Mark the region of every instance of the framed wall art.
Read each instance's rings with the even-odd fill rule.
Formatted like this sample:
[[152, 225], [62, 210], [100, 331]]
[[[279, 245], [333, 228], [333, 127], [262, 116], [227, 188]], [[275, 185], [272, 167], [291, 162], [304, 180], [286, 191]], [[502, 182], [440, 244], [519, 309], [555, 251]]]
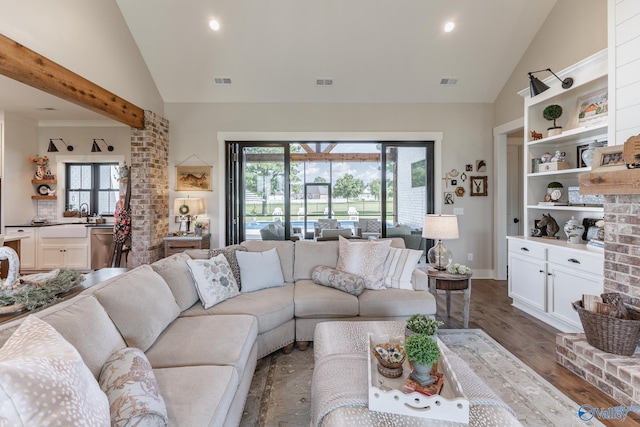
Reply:
[[572, 118], [572, 128], [588, 127], [597, 125], [607, 123], [608, 103], [608, 94], [607, 87], [579, 98]]
[[212, 167], [208, 165], [204, 166], [176, 166], [176, 191], [211, 191], [211, 183]]
[[454, 193], [452, 192], [445, 192], [444, 195], [444, 204], [447, 205], [454, 204], [454, 196], [453, 198]]
[[487, 183], [487, 176], [470, 176], [470, 184], [471, 188], [470, 192], [470, 196], [488, 196]]

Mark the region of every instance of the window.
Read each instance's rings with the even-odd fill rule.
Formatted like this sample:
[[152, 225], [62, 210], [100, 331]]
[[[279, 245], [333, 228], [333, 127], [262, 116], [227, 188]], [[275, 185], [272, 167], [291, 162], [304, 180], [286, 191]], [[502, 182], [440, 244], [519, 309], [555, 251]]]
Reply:
[[117, 179], [118, 173], [118, 163], [66, 163], [66, 197], [65, 204], [67, 210], [80, 210], [85, 209], [90, 214], [94, 213], [105, 216], [109, 216], [113, 215], [115, 208], [115, 204], [119, 197], [119, 184]]

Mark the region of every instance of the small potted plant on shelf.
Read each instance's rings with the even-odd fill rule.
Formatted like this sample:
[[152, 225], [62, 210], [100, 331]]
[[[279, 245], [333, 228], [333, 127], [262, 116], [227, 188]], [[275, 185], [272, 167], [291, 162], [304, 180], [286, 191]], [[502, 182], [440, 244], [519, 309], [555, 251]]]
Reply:
[[422, 386], [429, 385], [435, 381], [435, 378], [431, 376], [432, 365], [439, 360], [441, 354], [437, 342], [430, 336], [416, 333], [410, 336], [406, 339], [404, 348], [407, 358], [412, 364], [414, 370], [410, 376]]
[[543, 111], [543, 116], [545, 119], [550, 121], [553, 120], [553, 126], [548, 128], [548, 136], [553, 136], [562, 133], [562, 126], [557, 126], [556, 121], [562, 114], [563, 110], [561, 106], [556, 104], [554, 104], [546, 107]]
[[409, 336], [415, 334], [422, 334], [430, 336], [435, 336], [438, 328], [444, 324], [444, 323], [424, 314], [413, 314], [408, 318], [405, 332], [405, 336]]

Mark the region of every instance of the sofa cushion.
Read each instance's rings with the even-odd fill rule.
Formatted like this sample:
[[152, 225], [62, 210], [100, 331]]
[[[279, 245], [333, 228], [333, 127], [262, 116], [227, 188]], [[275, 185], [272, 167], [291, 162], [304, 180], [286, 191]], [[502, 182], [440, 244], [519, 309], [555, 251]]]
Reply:
[[249, 314], [255, 316], [257, 320], [258, 330], [258, 335], [272, 330], [289, 321], [294, 318], [294, 284], [291, 283], [284, 286], [266, 289], [259, 292], [243, 293], [233, 298], [216, 305], [209, 309], [205, 310], [202, 305], [198, 304], [181, 313], [181, 317], [192, 316], [230, 314]]
[[340, 236], [339, 241], [339, 255], [336, 269], [364, 277], [365, 281], [365, 288], [370, 289], [383, 289], [384, 286], [382, 282], [384, 262], [388, 254], [391, 243], [389, 240], [370, 240], [362, 242], [353, 242]]
[[409, 249], [390, 248], [389, 253], [385, 261], [383, 269], [383, 282], [385, 286], [389, 288], [406, 289], [413, 290], [412, 279], [412, 274], [423, 253], [422, 251]]
[[294, 242], [290, 241], [267, 241], [251, 240], [240, 243], [241, 245], [251, 252], [263, 252], [271, 249], [276, 248], [281, 265], [281, 269], [285, 282], [293, 283], [294, 281], [293, 277], [294, 255]]
[[85, 297], [74, 299], [72, 304], [58, 310], [52, 311], [41, 317], [46, 322], [52, 326], [79, 352], [84, 362], [97, 379], [104, 364], [112, 353], [119, 349], [126, 347], [126, 343], [104, 309], [93, 295]]
[[28, 316], [0, 350], [0, 424], [15, 426], [56, 425], [76, 425], [109, 426], [109, 409], [107, 397], [100, 389], [96, 380], [75, 348], [69, 343], [51, 326], [34, 316]]
[[154, 343], [156, 339], [171, 322], [176, 319], [180, 312], [179, 308], [168, 285], [160, 275], [154, 272], [150, 265], [142, 265], [117, 277], [107, 286], [101, 288], [95, 292], [96, 298], [102, 304], [129, 346], [139, 348], [145, 352]]
[[170, 426], [223, 426], [239, 385], [239, 378], [234, 368], [229, 366], [189, 366], [187, 367], [178, 367], [154, 369], [154, 373], [160, 389], [160, 393], [165, 399]]
[[331, 268], [326, 266], [318, 266], [313, 269], [312, 278], [313, 282], [325, 286], [332, 287], [351, 294], [357, 296], [363, 292], [365, 285], [364, 277]]
[[240, 268], [241, 275], [244, 286], [242, 292], [252, 292], [268, 288], [285, 285], [278, 253], [275, 247], [271, 249], [263, 252], [239, 252], [236, 254]]
[[338, 241], [332, 241], [318, 242], [302, 240], [295, 242], [295, 254], [294, 277], [296, 281], [302, 279], [312, 279], [312, 270], [319, 265], [323, 265], [335, 268], [338, 260]]
[[223, 254], [227, 260], [235, 278], [239, 289], [241, 290], [242, 286], [240, 270], [239, 265], [237, 260], [236, 251], [246, 251], [247, 249], [241, 245], [231, 245], [223, 248], [211, 249], [209, 252], [209, 258], [212, 258], [220, 254]]
[[192, 258], [184, 253], [179, 253], [159, 260], [151, 264], [152, 268], [163, 278], [171, 290], [178, 305], [182, 311], [190, 307], [198, 301], [198, 294], [194, 282], [186, 262]]
[[166, 406], [161, 394], [151, 366], [143, 352], [139, 349], [128, 347], [116, 351], [108, 359], [100, 375], [99, 382], [101, 388], [105, 393], [109, 400], [112, 427], [119, 426], [166, 426], [168, 421]]
[[202, 304], [205, 309], [209, 308], [221, 302], [239, 295], [239, 290], [234, 276], [227, 260], [222, 253], [207, 260], [187, 260], [186, 262], [193, 278]]
[[366, 290], [358, 297], [359, 305], [359, 315], [363, 317], [406, 317], [416, 313], [422, 313], [431, 315], [436, 313], [436, 304], [435, 299], [431, 293], [427, 291], [418, 291], [388, 288], [381, 291]]
[[358, 297], [336, 289], [316, 284], [309, 280], [301, 280], [296, 282], [295, 287], [295, 316], [303, 318], [342, 317], [352, 317], [358, 315]]
[[241, 378], [257, 336], [257, 320], [251, 315], [238, 315], [228, 315], [181, 317], [168, 326], [152, 347], [147, 350], [146, 354], [154, 369], [179, 366], [216, 365], [224, 365], [233, 366]]

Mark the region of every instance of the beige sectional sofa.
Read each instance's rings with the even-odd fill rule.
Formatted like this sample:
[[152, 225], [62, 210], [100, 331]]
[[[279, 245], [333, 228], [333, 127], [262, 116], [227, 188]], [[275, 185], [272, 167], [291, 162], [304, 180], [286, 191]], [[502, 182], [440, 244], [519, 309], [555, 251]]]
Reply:
[[[427, 276], [418, 270], [414, 271], [412, 280], [416, 290], [387, 289], [380, 291], [366, 290], [357, 297], [337, 289], [316, 284], [311, 281], [311, 272], [316, 265], [336, 266], [338, 258], [338, 242], [247, 241], [242, 244], [242, 250], [259, 253], [276, 247], [285, 283], [281, 286], [241, 294], [205, 310], [199, 300], [186, 260], [192, 258], [207, 258], [211, 254], [206, 250], [174, 255], [150, 265], [143, 265], [88, 289], [73, 298], [33, 314], [49, 324], [76, 349], [91, 373], [98, 379], [105, 364], [112, 354], [126, 347], [136, 347], [143, 351], [150, 364], [166, 408], [169, 425], [198, 426], [238, 425], [252, 378], [260, 358], [280, 348], [290, 349], [295, 341], [306, 343], [312, 340], [315, 325], [322, 321], [336, 319], [344, 320], [403, 319], [416, 312], [434, 314], [436, 310], [434, 297], [427, 291]], [[19, 326], [23, 318], [0, 326], [0, 344], [4, 343]], [[392, 246], [404, 247], [403, 239], [393, 239]]]

